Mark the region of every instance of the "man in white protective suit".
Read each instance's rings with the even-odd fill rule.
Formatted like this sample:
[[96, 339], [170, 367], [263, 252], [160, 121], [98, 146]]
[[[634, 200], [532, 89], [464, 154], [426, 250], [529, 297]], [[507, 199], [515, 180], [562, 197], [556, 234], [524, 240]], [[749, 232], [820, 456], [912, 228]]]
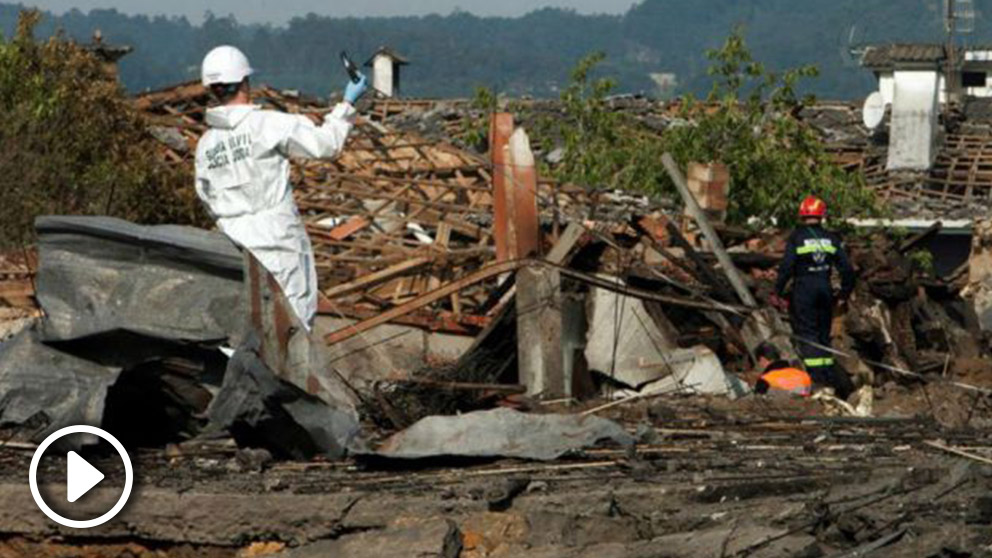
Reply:
[[319, 127], [306, 117], [262, 109], [252, 104], [249, 77], [253, 72], [245, 55], [235, 47], [220, 46], [207, 53], [202, 65], [202, 82], [220, 104], [207, 110], [206, 123], [210, 128], [199, 141], [196, 157], [196, 191], [216, 221], [219, 229], [241, 247], [248, 250], [273, 274], [296, 313], [309, 330], [312, 326], [317, 307], [318, 293], [315, 263], [311, 244], [293, 198], [290, 183], [290, 157], [333, 158], [340, 153], [352, 128], [355, 112], [354, 104], [367, 90], [367, 80], [349, 81], [344, 93], [344, 102], [338, 104]]

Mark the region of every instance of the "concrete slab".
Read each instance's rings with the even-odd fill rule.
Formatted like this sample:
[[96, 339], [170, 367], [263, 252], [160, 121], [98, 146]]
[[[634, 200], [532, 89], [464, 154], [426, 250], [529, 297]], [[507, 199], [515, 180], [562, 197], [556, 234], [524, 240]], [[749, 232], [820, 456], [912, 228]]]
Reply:
[[588, 311], [589, 323], [586, 338], [585, 356], [590, 370], [594, 370], [630, 387], [635, 388], [665, 376], [665, 370], [650, 366], [664, 361], [665, 355], [677, 348], [675, 341], [664, 334], [651, 317], [642, 301], [617, 293], [593, 287], [588, 298]]
[[710, 350], [703, 345], [687, 349], [678, 349], [666, 354], [661, 361], [653, 363], [648, 369], [657, 371], [665, 376], [658, 380], [643, 386], [639, 391], [625, 390], [617, 393], [616, 397], [626, 397], [637, 394], [645, 395], [657, 393], [665, 393], [683, 390], [687, 393], [697, 393], [715, 395], [728, 395], [732, 400], [750, 393], [750, 389], [746, 383], [737, 377], [725, 371], [718, 357]]

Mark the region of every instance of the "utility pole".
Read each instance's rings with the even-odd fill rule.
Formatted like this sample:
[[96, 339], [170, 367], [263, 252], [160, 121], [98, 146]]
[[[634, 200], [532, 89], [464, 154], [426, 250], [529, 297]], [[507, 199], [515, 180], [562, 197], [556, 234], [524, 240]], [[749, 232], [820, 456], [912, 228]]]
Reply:
[[946, 8], [945, 21], [946, 43], [945, 49], [946, 57], [945, 82], [946, 95], [945, 104], [945, 111], [949, 111], [952, 99], [956, 98], [957, 87], [956, 70], [956, 50], [954, 38], [956, 27], [956, 8], [955, 4], [956, 0], [945, 0]]

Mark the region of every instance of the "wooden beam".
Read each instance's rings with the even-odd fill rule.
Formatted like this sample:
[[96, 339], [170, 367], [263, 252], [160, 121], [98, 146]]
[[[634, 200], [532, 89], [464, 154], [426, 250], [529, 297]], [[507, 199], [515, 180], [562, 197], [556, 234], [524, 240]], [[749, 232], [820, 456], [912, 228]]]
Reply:
[[425, 265], [431, 261], [429, 258], [421, 257], [404, 261], [398, 264], [391, 266], [370, 274], [364, 275], [352, 282], [335, 286], [323, 292], [330, 299], [338, 297], [387, 281], [392, 278]]
[[[451, 227], [445, 223], [441, 223], [438, 227], [435, 236], [434, 243], [434, 247], [438, 248], [441, 250], [447, 250], [449, 241], [450, 239]], [[441, 271], [438, 270], [430, 275], [428, 282], [428, 290], [434, 290], [440, 287], [442, 282]]]
[[384, 380], [387, 382], [402, 383], [422, 385], [443, 390], [469, 390], [488, 391], [506, 393], [525, 393], [526, 387], [521, 385], [507, 384], [490, 384], [459, 382], [450, 382], [419, 378], [397, 378], [391, 377]]
[[662, 157], [662, 161], [685, 203], [687, 210], [695, 220], [710, 244], [724, 272], [743, 304], [748, 307], [757, 308], [757, 303], [740, 273], [734, 265], [720, 239], [689, 189], [684, 176], [670, 153], [665, 153]]
[[512, 272], [529, 265], [541, 265], [553, 267], [562, 275], [583, 283], [591, 285], [638, 299], [655, 301], [683, 307], [739, 314], [748, 309], [733, 305], [692, 300], [680, 297], [669, 296], [626, 286], [619, 286], [613, 281], [552, 264], [543, 260], [523, 259], [490, 264], [469, 275], [454, 281], [436, 290], [424, 294], [400, 306], [390, 309], [359, 323], [339, 329], [325, 336], [325, 342], [329, 345], [344, 341], [378, 326], [408, 315], [426, 306], [483, 281], [505, 273]]
[[898, 250], [900, 253], [905, 254], [930, 238], [938, 234], [943, 229], [943, 224], [941, 221], [937, 221], [925, 230], [918, 233], [906, 239], [899, 245]]
[[363, 229], [371, 224], [370, 220], [364, 217], [354, 216], [349, 219], [345, 222], [335, 227], [328, 232], [328, 236], [332, 239], [337, 241], [341, 241], [346, 239], [353, 234]]
[[544, 258], [548, 261], [558, 265], [563, 264], [574, 248], [584, 236], [586, 230], [584, 226], [577, 222], [572, 221], [568, 224], [565, 230], [559, 238], [554, 246]]
[[335, 193], [342, 193], [364, 199], [389, 200], [413, 205], [422, 206], [442, 211], [456, 213], [479, 213], [482, 211], [476, 210], [471, 210], [467, 206], [442, 202], [437, 202], [385, 192], [380, 190], [353, 188], [341, 185], [336, 187], [324, 185], [312, 185], [307, 187], [316, 191], [332, 191]]
[[33, 297], [35, 293], [34, 285], [30, 279], [16, 279], [0, 281], [0, 298], [26, 298]]
[[424, 294], [404, 304], [384, 312], [370, 319], [332, 332], [325, 337], [325, 341], [329, 346], [343, 341], [397, 318], [401, 317], [477, 283], [504, 273], [514, 271], [528, 261], [502, 262], [487, 266], [472, 274], [450, 283], [439, 289]]
[[[482, 329], [488, 326], [493, 319], [487, 316], [459, 315], [444, 311], [429, 311], [421, 309], [394, 319], [389, 323], [414, 327], [427, 330], [466, 336], [474, 336]], [[381, 313], [381, 309], [371, 307], [332, 301], [320, 294], [318, 304], [318, 314], [361, 321], [373, 318]]]

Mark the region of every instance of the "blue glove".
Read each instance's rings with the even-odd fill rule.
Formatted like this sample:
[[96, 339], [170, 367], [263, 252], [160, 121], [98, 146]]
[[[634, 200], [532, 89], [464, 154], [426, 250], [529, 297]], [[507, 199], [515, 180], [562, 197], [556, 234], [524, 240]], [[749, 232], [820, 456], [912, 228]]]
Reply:
[[357, 83], [353, 81], [349, 80], [344, 92], [344, 100], [352, 105], [368, 90], [368, 82], [367, 78], [364, 74], [360, 74], [360, 78]]

